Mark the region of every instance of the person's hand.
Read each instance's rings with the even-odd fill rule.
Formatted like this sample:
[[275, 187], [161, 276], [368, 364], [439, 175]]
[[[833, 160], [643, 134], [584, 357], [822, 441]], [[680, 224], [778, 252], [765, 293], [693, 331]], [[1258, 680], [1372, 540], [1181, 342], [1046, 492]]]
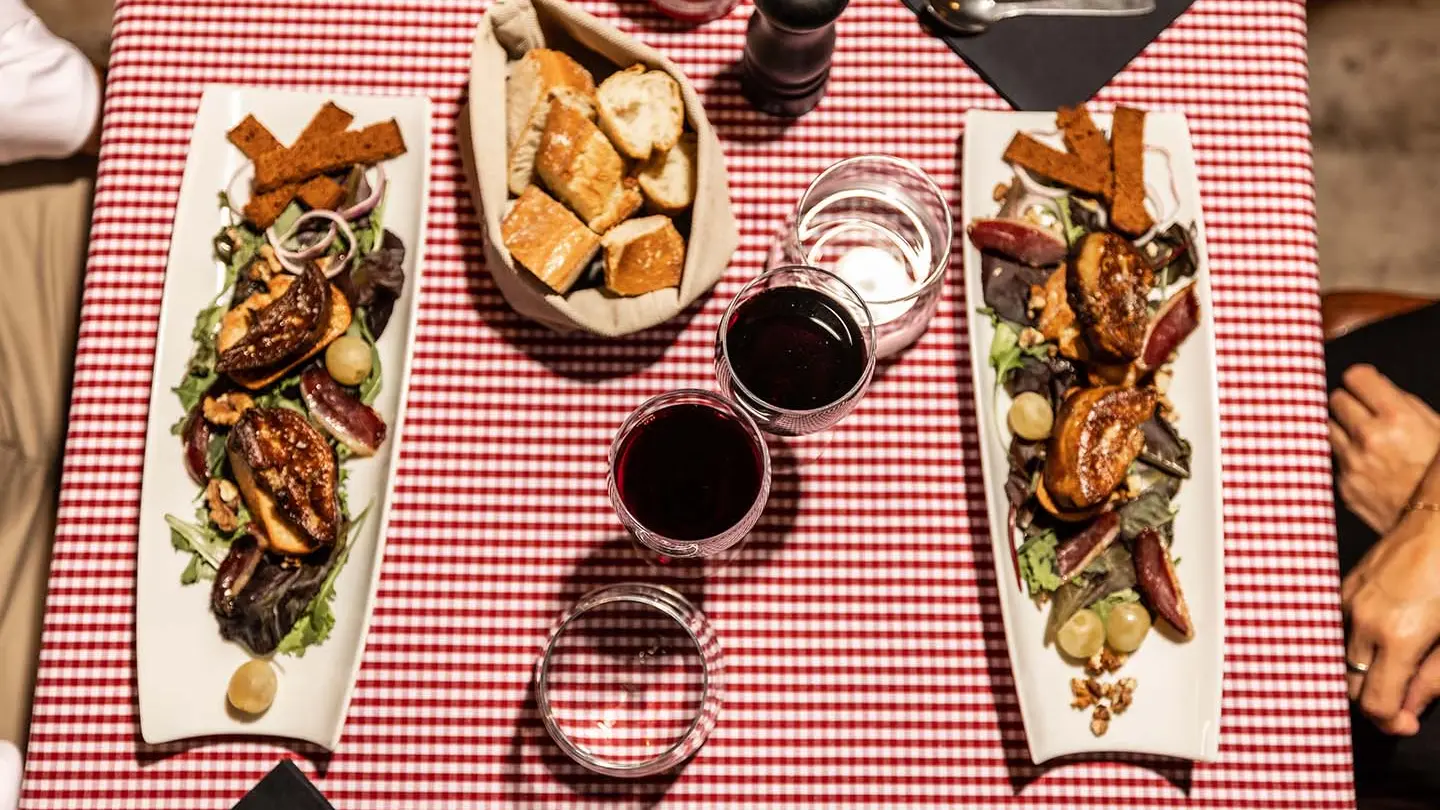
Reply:
[[1329, 440], [1338, 463], [1338, 490], [1345, 505], [1378, 533], [1384, 534], [1394, 526], [1431, 462], [1440, 451], [1440, 415], [1417, 397], [1402, 390], [1370, 365], [1353, 365], [1343, 375], [1344, 386], [1333, 391], [1329, 402], [1333, 417], [1329, 424]]
[[1419, 731], [1419, 715], [1440, 690], [1440, 654], [1434, 650], [1440, 631], [1440, 513], [1416, 512], [1406, 515], [1390, 534], [1377, 543], [1345, 580], [1342, 587], [1342, 603], [1351, 623], [1346, 655], [1349, 662], [1369, 669], [1362, 674], [1352, 672], [1347, 676], [1350, 698], [1387, 734], [1412, 735]]

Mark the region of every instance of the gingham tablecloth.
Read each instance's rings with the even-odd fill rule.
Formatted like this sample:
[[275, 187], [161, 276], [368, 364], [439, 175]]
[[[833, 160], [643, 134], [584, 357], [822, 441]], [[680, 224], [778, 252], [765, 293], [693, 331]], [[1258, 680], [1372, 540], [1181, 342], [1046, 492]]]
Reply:
[[[1220, 760], [1213, 764], [1086, 762], [1039, 769], [1029, 764], [1004, 648], [979, 470], [957, 257], [937, 319], [919, 344], [883, 374], [817, 465], [781, 482], [743, 563], [704, 582], [703, 604], [728, 650], [728, 694], [720, 724], [703, 752], [675, 780], [623, 784], [584, 775], [547, 745], [526, 688], [543, 637], [559, 611], [592, 585], [649, 576], [624, 541], [602, 485], [611, 431], [643, 398], [675, 387], [712, 385], [712, 338], [724, 304], [761, 266], [776, 229], [808, 180], [830, 163], [861, 152], [886, 152], [916, 161], [958, 202], [957, 141], [966, 109], [1005, 105], [942, 44], [924, 35], [898, 0], [853, 0], [841, 19], [830, 92], [819, 109], [789, 125], [754, 114], [738, 95], [734, 72], [750, 4], [701, 29], [680, 29], [635, 0], [584, 5], [673, 57], [694, 80], [724, 141], [743, 242], [717, 291], [669, 325], [617, 342], [555, 336], [511, 314], [485, 272], [476, 217], [463, 186], [453, 123], [465, 85], [469, 47], [484, 4], [460, 0], [270, 3], [253, 0], [122, 0], [119, 4], [54, 561], [22, 808], [228, 808], [281, 757], [296, 757], [340, 810], [487, 806], [848, 807], [924, 806], [1342, 808], [1353, 804], [1326, 442], [1307, 88], [1305, 5], [1299, 0], [1201, 0], [1101, 94], [1098, 102], [1183, 109], [1193, 129], [1210, 238], [1222, 400], [1228, 619]], [[406, 440], [399, 458], [394, 520], [371, 632], [343, 739], [336, 754], [240, 738], [147, 748], [137, 736], [132, 616], [137, 518], [147, 400], [167, 247], [190, 131], [203, 86], [216, 83], [431, 97], [435, 103], [429, 227]]]

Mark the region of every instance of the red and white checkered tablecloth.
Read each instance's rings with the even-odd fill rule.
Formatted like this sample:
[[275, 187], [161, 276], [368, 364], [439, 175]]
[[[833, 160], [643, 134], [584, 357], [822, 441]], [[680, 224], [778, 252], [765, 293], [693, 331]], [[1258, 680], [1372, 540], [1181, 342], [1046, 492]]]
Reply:
[[[622, 783], [585, 775], [547, 745], [526, 687], [545, 632], [561, 609], [594, 584], [649, 576], [625, 542], [602, 485], [613, 428], [645, 397], [680, 386], [712, 386], [712, 337], [725, 302], [760, 268], [774, 232], [808, 180], [834, 160], [879, 151], [911, 159], [935, 176], [958, 206], [957, 140], [967, 108], [1005, 105], [941, 43], [923, 34], [898, 0], [854, 0], [842, 17], [831, 90], [819, 109], [788, 126], [756, 114], [739, 98], [734, 73], [750, 4], [699, 30], [675, 27], [638, 0], [587, 0], [583, 5], [673, 57], [700, 87], [725, 146], [743, 242], [716, 292], [671, 324], [616, 342], [554, 335], [510, 313], [485, 272], [476, 217], [463, 186], [453, 124], [482, 3], [465, 0], [270, 3], [256, 0], [120, 0], [59, 517], [23, 808], [228, 808], [281, 757], [296, 757], [338, 808], [627, 807], [925, 806], [1339, 808], [1353, 805], [1323, 393], [1303, 1], [1201, 0], [1100, 94], [1099, 102], [1184, 110], [1194, 133], [1211, 246], [1223, 420], [1228, 629], [1220, 761], [1210, 764], [1087, 762], [1040, 769], [1029, 764], [1005, 653], [981, 489], [957, 258], [937, 319], [919, 344], [882, 375], [818, 464], [780, 486], [743, 563], [704, 583], [703, 604], [728, 650], [728, 699], [712, 740], [674, 782]], [[394, 519], [369, 641], [343, 740], [335, 755], [242, 738], [147, 748], [138, 739], [132, 621], [136, 533], [147, 400], [168, 240], [190, 132], [202, 89], [211, 82], [374, 94], [428, 94], [435, 102], [429, 226], [407, 434], [399, 459]]]

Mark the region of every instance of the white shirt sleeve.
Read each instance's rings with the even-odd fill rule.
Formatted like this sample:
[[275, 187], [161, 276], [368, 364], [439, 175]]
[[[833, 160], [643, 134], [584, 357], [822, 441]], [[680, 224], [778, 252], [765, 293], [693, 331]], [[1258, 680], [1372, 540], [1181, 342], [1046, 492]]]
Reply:
[[95, 69], [77, 48], [52, 34], [21, 0], [0, 0], [0, 165], [32, 159], [66, 157], [78, 151], [87, 141], [98, 117], [101, 92]]

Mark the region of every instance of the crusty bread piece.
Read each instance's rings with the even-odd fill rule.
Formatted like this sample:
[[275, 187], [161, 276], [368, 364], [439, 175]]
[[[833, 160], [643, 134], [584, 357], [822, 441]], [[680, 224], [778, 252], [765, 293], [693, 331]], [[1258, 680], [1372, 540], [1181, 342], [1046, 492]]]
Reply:
[[280, 379], [299, 365], [314, 356], [347, 331], [352, 319], [352, 312], [348, 299], [334, 284], [329, 285], [332, 300], [330, 320], [322, 337], [302, 353], [286, 359], [276, 366], [263, 368], [229, 372], [229, 376], [237, 383], [250, 390], [257, 390], [265, 387]]
[[547, 49], [532, 49], [513, 65], [507, 83], [506, 101], [507, 131], [507, 153], [513, 149], [537, 108], [545, 105], [549, 91], [561, 87], [566, 87], [593, 101], [596, 90], [593, 76], [569, 56], [559, 51]]
[[583, 113], [559, 101], [552, 103], [535, 162], [536, 170], [546, 186], [554, 195], [577, 213], [594, 232], [601, 233], [634, 213], [643, 202], [634, 180], [625, 177], [625, 163], [604, 134]]
[[605, 286], [614, 293], [627, 296], [639, 295], [679, 284], [684, 265], [686, 247], [683, 239], [669, 217], [661, 214], [625, 221], [608, 231], [601, 239], [605, 252]]
[[528, 186], [511, 207], [501, 225], [502, 240], [514, 259], [557, 293], [565, 294], [599, 249], [599, 237], [578, 220], [575, 215], [536, 186]]
[[669, 74], [659, 70], [649, 70], [638, 64], [612, 75], [601, 83], [598, 92], [600, 127], [620, 151], [629, 157], [638, 160], [647, 160], [655, 150], [668, 151], [679, 141], [684, 126], [685, 114], [679, 85]]
[[651, 210], [673, 216], [681, 213], [692, 205], [695, 199], [698, 143], [695, 134], [685, 134], [673, 149], [663, 152], [656, 152], [640, 169], [637, 175], [638, 182]]
[[508, 186], [510, 193], [519, 196], [529, 184], [535, 183], [535, 160], [552, 106], [556, 103], [566, 105], [592, 121], [596, 116], [594, 95], [588, 96], [567, 86], [554, 87], [546, 93], [546, 103], [537, 105], [517, 140], [511, 147], [508, 156]]
[[1145, 208], [1144, 157], [1144, 134], [1145, 112], [1133, 108], [1117, 107], [1113, 114], [1111, 145], [1113, 165], [1113, 190], [1111, 195], [1110, 222], [1116, 230], [1133, 237], [1143, 234], [1153, 226], [1154, 220]]

